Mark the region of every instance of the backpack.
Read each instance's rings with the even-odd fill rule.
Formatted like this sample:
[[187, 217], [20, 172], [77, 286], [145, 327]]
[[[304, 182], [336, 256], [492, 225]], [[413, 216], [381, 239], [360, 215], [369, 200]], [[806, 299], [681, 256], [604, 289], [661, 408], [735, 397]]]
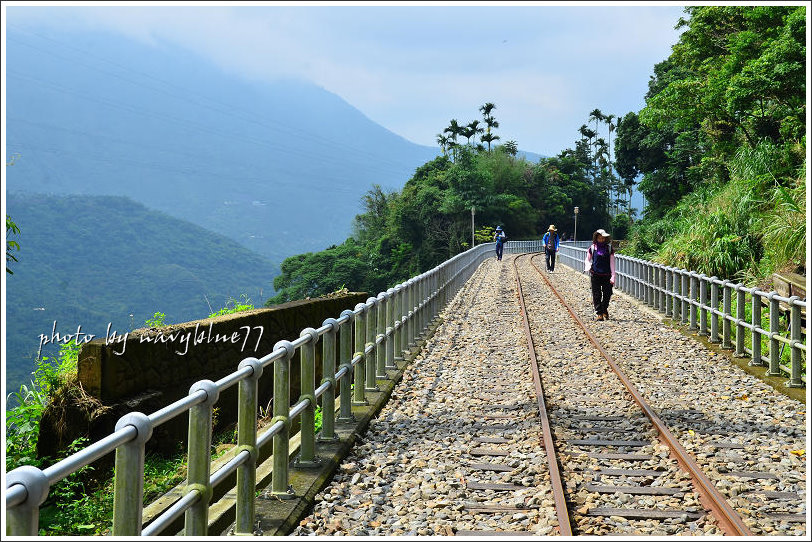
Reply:
[[606, 272], [602, 273], [599, 273], [596, 267], [597, 260], [595, 252], [596, 245], [594, 243], [589, 247], [588, 252], [592, 257], [591, 264], [590, 273], [595, 274], [607, 275], [611, 272], [609, 270], [610, 263], [609, 263], [611, 255], [615, 253], [613, 245], [612, 246], [611, 241], [608, 246], [609, 247], [606, 264], [607, 268]]

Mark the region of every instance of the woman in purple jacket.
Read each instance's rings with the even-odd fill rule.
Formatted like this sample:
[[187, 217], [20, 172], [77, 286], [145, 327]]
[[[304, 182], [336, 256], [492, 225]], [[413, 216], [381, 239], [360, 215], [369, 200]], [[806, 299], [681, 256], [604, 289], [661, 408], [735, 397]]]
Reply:
[[604, 229], [599, 229], [593, 235], [593, 243], [587, 251], [584, 271], [588, 271], [591, 276], [591, 287], [594, 307], [597, 321], [609, 320], [608, 306], [612, 293], [613, 286], [615, 282], [615, 257], [611, 242], [610, 236]]

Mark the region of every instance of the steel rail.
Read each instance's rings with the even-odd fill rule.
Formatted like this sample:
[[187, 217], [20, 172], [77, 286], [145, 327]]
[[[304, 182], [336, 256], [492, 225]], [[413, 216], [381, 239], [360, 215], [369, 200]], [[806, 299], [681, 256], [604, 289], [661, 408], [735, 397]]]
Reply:
[[522, 290], [517, 261], [521, 255], [513, 259], [518, 301], [523, 320], [523, 325], [526, 338], [541, 423], [543, 442], [549, 466], [551, 487], [559, 525], [559, 531], [562, 536], [573, 536], [570, 516], [566, 500], [566, 495], [557, 459], [556, 451], [546, 407], [543, 387], [540, 376], [539, 369]]
[[672, 456], [676, 459], [682, 468], [689, 473], [702, 503], [709, 512], [716, 518], [725, 534], [731, 536], [754, 536], [738, 514], [718, 491], [713, 483], [686, 449], [681, 445], [676, 437], [668, 428], [656, 412], [647, 402], [610, 355], [602, 346], [567, 302], [536, 264], [531, 256], [530, 261], [541, 277], [565, 307], [575, 321], [581, 327], [588, 338], [602, 355], [638, 404], [659, 432], [660, 440], [670, 448]]

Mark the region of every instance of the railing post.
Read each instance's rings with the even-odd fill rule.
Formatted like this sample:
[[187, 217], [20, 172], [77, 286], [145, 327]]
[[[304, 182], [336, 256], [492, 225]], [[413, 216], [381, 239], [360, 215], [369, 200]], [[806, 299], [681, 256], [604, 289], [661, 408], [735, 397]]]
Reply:
[[415, 319], [416, 305], [415, 301], [417, 296], [416, 293], [416, 282], [414, 277], [407, 282], [407, 297], [408, 301], [407, 310], [407, 338], [408, 342], [407, 345], [410, 349], [416, 345], [415, 340], [416, 335], [415, 330]]
[[387, 344], [389, 341], [385, 332], [386, 328], [388, 297], [386, 293], [380, 292], [377, 297], [378, 304], [377, 315], [377, 321], [375, 341], [376, 345], [376, 378], [387, 379], [386, 368], [386, 358]]
[[664, 293], [666, 297], [665, 302], [665, 316], [673, 319], [674, 297], [673, 299], [673, 273], [671, 268], [667, 267], [665, 270], [665, 278]]
[[736, 323], [736, 329], [735, 348], [734, 357], [746, 357], [744, 340], [745, 332], [745, 328], [743, 324], [746, 320], [746, 314], [745, 307], [746, 301], [744, 288], [741, 284], [737, 284], [736, 288], [737, 292]]
[[681, 294], [681, 287], [682, 285], [681, 274], [675, 267], [672, 271], [673, 298], [672, 305], [672, 318], [674, 322], [679, 323], [681, 319], [681, 312], [682, 302], [680, 298]]
[[431, 272], [430, 293], [432, 299], [431, 304], [431, 308], [429, 318], [429, 323], [434, 322], [439, 313], [439, 305], [438, 301], [439, 295], [438, 285], [439, 267], [437, 267]]
[[668, 293], [667, 288], [667, 271], [665, 267], [659, 264], [659, 269], [660, 283], [660, 312], [667, 316]]
[[690, 321], [689, 330], [694, 331], [698, 330], [697, 320], [698, 298], [699, 295], [698, 290], [698, 281], [696, 273], [691, 272], [689, 276], [690, 286]]
[[707, 298], [708, 294], [707, 287], [707, 275], [701, 274], [699, 278], [699, 330], [698, 334], [701, 336], [708, 336], [707, 307]]
[[646, 283], [647, 303], [649, 307], [655, 307], [656, 303], [655, 294], [655, 281], [654, 274], [655, 270], [654, 265], [650, 263], [646, 263]]
[[[379, 391], [376, 381], [376, 358], [377, 346], [375, 342], [376, 315], [377, 311], [376, 298], [370, 296], [366, 302], [366, 313], [365, 317], [366, 333], [366, 341], [364, 345], [365, 359], [365, 391]], [[371, 348], [371, 350], [367, 356], [366, 351]]]
[[339, 342], [340, 340], [340, 363], [342, 368], [345, 366], [348, 372], [340, 379], [339, 408], [338, 422], [353, 422], [355, 418], [351, 411], [352, 393], [352, 380], [354, 376], [354, 369], [351, 362], [353, 357], [353, 338], [352, 329], [354, 314], [353, 310], [347, 309], [340, 314], [341, 318], [346, 317], [346, 321], [340, 325]]
[[402, 284], [401, 307], [401, 317], [400, 315], [402, 333], [401, 334], [401, 343], [400, 348], [401, 356], [405, 359], [408, 354], [409, 350], [408, 346], [410, 341], [409, 332], [409, 311], [410, 283], [407, 281]]
[[272, 495], [282, 500], [294, 498], [289, 484], [289, 442], [291, 422], [289, 417], [290, 407], [290, 363], [296, 349], [290, 341], [282, 340], [275, 344], [273, 350], [284, 348], [286, 352], [284, 356], [274, 361], [273, 386], [273, 417], [270, 425], [280, 422], [284, 423], [281, 431], [273, 436], [272, 453]]
[[802, 369], [802, 358], [800, 350], [797, 346], [801, 341], [801, 307], [796, 303], [801, 299], [797, 296], [791, 296], [789, 299], [791, 313], [790, 314], [790, 338], [792, 342], [790, 343], [791, 353], [791, 377], [787, 384], [788, 387], [795, 388], [800, 388], [804, 387], [804, 383], [802, 379], [803, 370]]
[[723, 291], [723, 310], [722, 333], [722, 348], [727, 349], [732, 349], [731, 334], [731, 321], [732, 311], [731, 307], [732, 303], [732, 299], [730, 284], [731, 284], [729, 280], [725, 280], [722, 285]]
[[368, 403], [365, 398], [364, 381], [365, 377], [366, 357], [364, 352], [365, 346], [365, 319], [366, 305], [363, 303], [358, 303], [355, 307], [355, 351], [353, 358], [360, 356], [360, 360], [357, 365], [354, 373], [353, 394], [353, 405], [367, 405]]
[[336, 368], [336, 337], [339, 327], [337, 320], [332, 318], [326, 318], [321, 326], [330, 326], [330, 328], [323, 336], [322, 375], [322, 380], [320, 385], [328, 382], [330, 386], [322, 395], [321, 403], [322, 413], [322, 427], [318, 439], [320, 441], [330, 441], [337, 440], [335, 433], [335, 410], [336, 382], [335, 378]]
[[415, 278], [415, 288], [414, 311], [413, 315], [414, 327], [413, 333], [415, 346], [417, 344], [422, 334], [423, 308], [421, 304], [423, 297], [422, 293], [424, 282], [423, 277], [419, 276]]
[[244, 450], [249, 453], [249, 460], [238, 467], [236, 475], [236, 496], [234, 533], [238, 535], [253, 535], [255, 512], [256, 464], [258, 459], [257, 438], [258, 382], [264, 370], [263, 365], [255, 358], [251, 357], [241, 361], [238, 366], [239, 371], [246, 367], [251, 367], [252, 373], [240, 381], [238, 389], [237, 444], [240, 453]]
[[769, 321], [770, 325], [769, 354], [769, 367], [766, 374], [769, 376], [781, 376], [780, 365], [779, 341], [775, 337], [779, 336], [780, 324], [779, 301], [776, 299], [777, 293], [773, 291], [768, 294], [768, 300], [770, 304], [770, 310]]
[[386, 305], [386, 321], [385, 332], [387, 337], [386, 344], [386, 358], [385, 367], [388, 369], [396, 369], [395, 359], [395, 345], [397, 340], [395, 335], [394, 320], [396, 314], [396, 290], [393, 288], [389, 288], [386, 293], [388, 298]]
[[303, 329], [300, 333], [300, 337], [309, 337], [308, 342], [300, 348], [300, 396], [297, 403], [303, 400], [308, 400], [309, 404], [302, 412], [300, 416], [300, 452], [294, 464], [298, 467], [308, 468], [320, 465], [315, 456], [315, 409], [317, 404], [315, 396], [315, 355], [316, 347], [319, 337], [318, 333], [313, 327]]
[[659, 287], [660, 279], [659, 275], [660, 275], [659, 265], [655, 264], [651, 264], [651, 273], [652, 289], [653, 305], [654, 309], [659, 311], [661, 310], [660, 301], [660, 291]]
[[42, 470], [34, 466], [27, 465], [16, 468], [6, 475], [6, 487], [9, 488], [16, 484], [22, 485], [26, 492], [26, 500], [16, 506], [6, 510], [7, 518], [6, 533], [10, 536], [37, 536], [39, 523], [39, 507], [47, 498], [50, 487], [48, 479]]
[[646, 303], [646, 281], [645, 277], [646, 269], [646, 263], [642, 260], [638, 260], [637, 267], [638, 289], [638, 298], [644, 303]]
[[153, 428], [152, 423], [148, 416], [139, 412], [134, 412], [123, 415], [118, 421], [115, 427], [116, 432], [128, 426], [134, 426], [137, 433], [134, 439], [118, 447], [115, 456], [115, 473], [112, 535], [117, 536], [135, 536], [140, 535], [142, 528], [145, 443], [151, 437]]
[[681, 317], [682, 315], [681, 321], [683, 324], [689, 322], [690, 310], [690, 278], [687, 272], [680, 271], [681, 281], [681, 292], [682, 298]]
[[717, 282], [718, 279], [715, 275], [710, 278], [711, 283], [710, 304], [710, 308], [711, 328], [709, 340], [710, 343], [719, 343], [720, 341], [718, 336], [719, 330], [719, 318], [717, 313], [719, 304], [719, 286]]
[[751, 295], [751, 322], [752, 326], [751, 335], [751, 360], [749, 363], [750, 366], [766, 366], [762, 359], [761, 336], [760, 330], [762, 330], [761, 314], [762, 304], [761, 296], [757, 294], [756, 288]]
[[210, 380], [203, 380], [195, 383], [190, 387], [189, 395], [193, 395], [202, 390], [207, 394], [204, 402], [191, 407], [189, 411], [187, 484], [185, 490], [186, 495], [194, 490], [199, 496], [198, 500], [185, 513], [185, 524], [184, 535], [189, 536], [206, 536], [208, 532], [208, 510], [212, 492], [210, 481], [211, 440], [212, 436], [212, 412], [214, 403], [218, 400], [219, 391], [216, 385]]
[[419, 336], [424, 338], [428, 325], [428, 317], [429, 307], [428, 300], [429, 279], [427, 274], [424, 274], [419, 281], [420, 285], [420, 292], [418, 306], [420, 307], [419, 312], [420, 316], [419, 319], [420, 329]]
[[394, 298], [395, 300], [393, 312], [394, 343], [393, 347], [394, 351], [394, 359], [400, 361], [404, 359], [403, 354], [403, 346], [404, 342], [403, 337], [404, 332], [403, 327], [403, 285], [399, 284], [394, 287]]

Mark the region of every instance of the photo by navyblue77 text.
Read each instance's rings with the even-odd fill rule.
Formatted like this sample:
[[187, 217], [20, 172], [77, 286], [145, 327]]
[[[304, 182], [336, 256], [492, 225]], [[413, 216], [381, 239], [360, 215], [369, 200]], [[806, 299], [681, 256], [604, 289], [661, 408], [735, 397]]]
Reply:
[[[190, 347], [203, 344], [222, 343], [241, 344], [241, 352], [245, 350], [251, 337], [256, 336], [253, 350], [257, 351], [264, 331], [264, 326], [240, 326], [239, 331], [223, 334], [213, 331], [211, 322], [207, 327], [201, 329], [200, 324], [196, 324], [194, 330], [175, 330], [167, 332], [160, 331], [142, 334], [138, 337], [139, 343], [178, 343], [180, 348], [174, 352], [179, 355], [184, 355], [188, 353]], [[45, 334], [39, 334], [39, 342], [38, 359], [41, 355], [43, 346], [50, 344], [67, 344], [73, 341], [80, 346], [94, 340], [97, 336], [93, 334], [83, 332], [81, 324], [77, 326], [75, 333], [60, 333], [57, 329], [57, 321], [54, 321], [50, 336]], [[115, 355], [124, 355], [130, 332], [120, 333], [112, 329], [112, 324], [108, 323], [104, 338], [106, 346], [113, 345], [121, 345], [120, 351], [112, 350]]]

